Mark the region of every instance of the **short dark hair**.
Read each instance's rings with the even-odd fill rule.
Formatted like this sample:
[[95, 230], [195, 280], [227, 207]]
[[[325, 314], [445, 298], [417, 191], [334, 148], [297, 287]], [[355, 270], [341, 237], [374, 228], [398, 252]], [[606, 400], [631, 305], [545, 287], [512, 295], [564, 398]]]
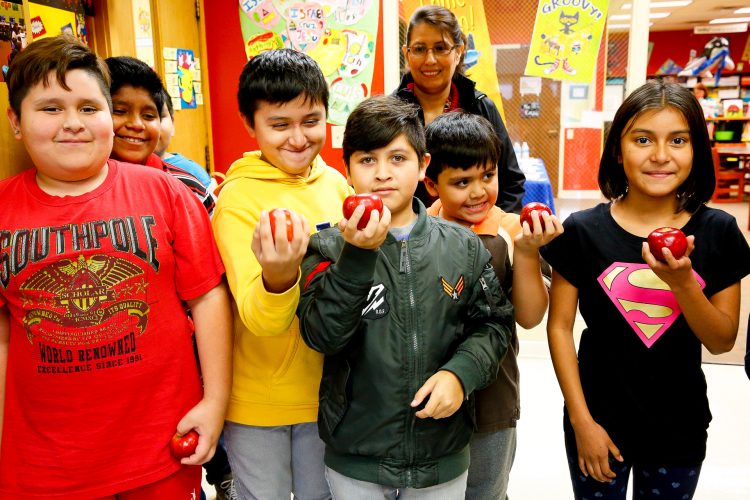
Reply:
[[419, 164], [422, 165], [426, 150], [424, 127], [419, 113], [420, 109], [417, 105], [409, 104], [394, 96], [377, 95], [364, 100], [354, 109], [347, 119], [343, 139], [343, 158], [348, 170], [351, 156], [358, 151], [372, 151], [386, 146], [399, 136], [403, 134], [418, 156]]
[[161, 92], [164, 104], [159, 110], [160, 116], [163, 110], [165, 104], [171, 119], [174, 121], [174, 109], [171, 97], [166, 89], [162, 88]]
[[651, 80], [632, 92], [622, 103], [615, 115], [606, 140], [599, 168], [598, 179], [599, 186], [606, 199], [614, 200], [625, 195], [628, 189], [628, 183], [622, 163], [621, 141], [636, 119], [646, 111], [672, 108], [681, 113], [687, 122], [690, 132], [693, 159], [690, 173], [682, 185], [678, 186], [679, 211], [684, 210], [693, 213], [703, 204], [710, 200], [715, 187], [715, 176], [711, 151], [711, 144], [701, 106], [691, 91], [676, 83]]
[[328, 112], [329, 90], [323, 74], [318, 65], [310, 56], [292, 49], [276, 49], [263, 52], [246, 63], [240, 76], [237, 96], [240, 113], [254, 126], [254, 114], [262, 101], [272, 104], [288, 103], [301, 95], [305, 95], [305, 101], [311, 104], [322, 104]]
[[110, 91], [113, 96], [118, 90], [124, 86], [130, 86], [137, 89], [143, 89], [147, 91], [151, 97], [159, 113], [164, 105], [163, 86], [162, 82], [158, 74], [144, 62], [138, 59], [127, 56], [119, 56], [115, 57], [110, 57], [105, 60], [110, 72], [111, 78]]
[[54, 71], [59, 85], [66, 90], [71, 91], [66, 82], [66, 75], [70, 70], [80, 69], [91, 75], [97, 82], [111, 110], [110, 83], [110, 76], [106, 64], [86, 46], [71, 35], [66, 34], [55, 37], [45, 38], [30, 44], [27, 48], [16, 55], [11, 62], [6, 79], [8, 86], [10, 108], [21, 118], [21, 106], [30, 89], [41, 82], [46, 88], [49, 84], [49, 73]]
[[491, 165], [494, 169], [499, 162], [502, 154], [502, 147], [500, 139], [489, 121], [483, 116], [457, 111], [440, 115], [427, 126], [425, 130], [427, 151], [431, 156], [431, 160], [427, 168], [426, 176], [436, 182], [439, 175], [445, 168], [459, 168], [465, 170], [478, 165]]
[[[426, 5], [415, 10], [411, 17], [407, 28], [406, 37], [406, 45], [410, 45], [412, 31], [414, 27], [420, 24], [428, 24], [434, 27], [450, 40], [453, 45], [463, 46], [467, 46], [467, 37], [462, 31], [461, 27], [454, 13], [444, 7], [436, 5]], [[465, 50], [456, 68], [456, 73], [463, 74], [464, 66]]]

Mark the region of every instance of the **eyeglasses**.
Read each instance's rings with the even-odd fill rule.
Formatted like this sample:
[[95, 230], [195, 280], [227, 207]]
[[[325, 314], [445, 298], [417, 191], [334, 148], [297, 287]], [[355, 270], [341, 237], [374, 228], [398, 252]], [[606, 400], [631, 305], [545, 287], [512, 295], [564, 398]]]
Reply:
[[449, 55], [458, 45], [454, 45], [449, 47], [439, 44], [431, 48], [429, 48], [424, 45], [415, 45], [407, 48], [408, 53], [417, 58], [425, 58], [430, 51], [433, 53], [434, 57], [445, 57]]

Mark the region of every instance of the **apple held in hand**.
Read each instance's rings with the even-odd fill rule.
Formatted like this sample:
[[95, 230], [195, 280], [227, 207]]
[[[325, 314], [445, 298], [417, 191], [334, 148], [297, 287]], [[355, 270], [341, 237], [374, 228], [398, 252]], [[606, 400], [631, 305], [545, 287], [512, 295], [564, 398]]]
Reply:
[[365, 209], [363, 214], [357, 225], [357, 229], [361, 230], [366, 226], [370, 219], [371, 212], [376, 209], [382, 217], [383, 209], [383, 203], [381, 198], [377, 195], [369, 193], [362, 194], [357, 194], [349, 196], [344, 200], [343, 207], [343, 214], [346, 219], [349, 219], [354, 211], [358, 206], [363, 205]]
[[199, 435], [195, 430], [191, 430], [182, 436], [175, 434], [170, 441], [170, 450], [175, 458], [179, 459], [191, 456], [195, 451], [197, 447], [199, 439]]
[[687, 248], [687, 240], [685, 235], [681, 230], [670, 227], [663, 227], [655, 230], [650, 233], [647, 239], [650, 251], [658, 261], [667, 262], [662, 250], [664, 248], [668, 248], [676, 260], [680, 258], [685, 254]]
[[293, 225], [290, 212], [284, 208], [277, 208], [269, 211], [269, 217], [274, 243], [276, 240], [276, 220], [281, 219], [286, 228], [286, 233], [287, 239], [290, 243], [293, 238]]
[[533, 231], [533, 221], [531, 215], [532, 211], [537, 211], [539, 216], [540, 221], [542, 230], [545, 230], [545, 223], [541, 216], [541, 212], [544, 211], [551, 215], [552, 215], [552, 211], [546, 204], [539, 202], [530, 202], [523, 207], [521, 212], [520, 219], [522, 225], [524, 221], [528, 223], [530, 229]]

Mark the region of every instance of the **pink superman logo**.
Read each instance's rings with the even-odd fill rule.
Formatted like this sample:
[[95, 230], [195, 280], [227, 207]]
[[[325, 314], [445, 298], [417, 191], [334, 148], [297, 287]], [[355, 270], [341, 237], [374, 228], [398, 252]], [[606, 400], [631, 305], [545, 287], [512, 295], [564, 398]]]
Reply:
[[[650, 348], [659, 338], [674, 322], [681, 313], [681, 309], [674, 295], [667, 284], [663, 281], [645, 264], [627, 263], [619, 262], [613, 264], [603, 271], [598, 280], [607, 295], [646, 346]], [[705, 287], [705, 282], [694, 270], [693, 272], [702, 289]]]

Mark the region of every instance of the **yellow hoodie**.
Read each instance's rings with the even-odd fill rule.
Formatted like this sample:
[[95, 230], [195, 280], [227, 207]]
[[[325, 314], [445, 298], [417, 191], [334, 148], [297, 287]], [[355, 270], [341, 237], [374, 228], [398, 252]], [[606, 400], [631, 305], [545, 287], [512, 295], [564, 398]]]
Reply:
[[315, 233], [319, 224], [337, 224], [342, 217], [342, 202], [352, 192], [344, 177], [336, 170], [326, 165], [319, 156], [314, 160], [309, 177], [288, 174], [260, 158], [260, 151], [247, 153], [229, 168], [225, 181], [218, 187], [219, 195], [212, 221], [215, 235], [234, 300], [234, 331], [233, 380], [227, 420], [241, 424], [259, 426], [291, 425], [317, 420], [318, 392], [322, 370], [323, 356], [307, 347], [301, 339], [296, 311], [299, 299], [299, 286], [279, 294], [271, 293], [265, 290], [261, 276], [261, 268], [251, 249], [252, 236], [262, 210], [287, 208], [305, 216]]

